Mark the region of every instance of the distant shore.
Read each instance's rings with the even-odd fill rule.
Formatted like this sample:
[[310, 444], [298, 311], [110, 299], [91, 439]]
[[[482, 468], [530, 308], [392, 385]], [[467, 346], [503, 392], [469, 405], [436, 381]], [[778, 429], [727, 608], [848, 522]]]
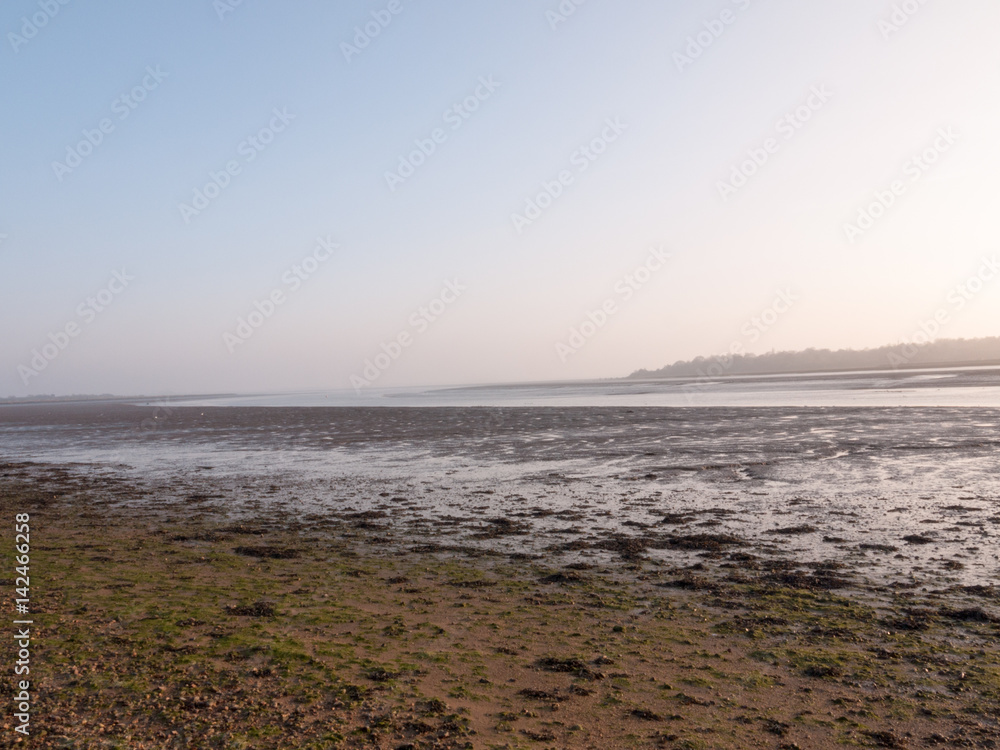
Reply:
[[[744, 343], [737, 340], [724, 354], [679, 361], [652, 371], [641, 369], [628, 376], [633, 379], [647, 379], [731, 375], [760, 375], [853, 372], [873, 372], [887, 369], [902, 370], [933, 368], [949, 368], [992, 367], [1000, 365], [1000, 336], [971, 339], [935, 339], [936, 332], [923, 330], [914, 336], [914, 343], [905, 342], [868, 349], [812, 349], [793, 351], [773, 351], [762, 354], [747, 353]], [[755, 340], [752, 331], [746, 334], [751, 341]]]

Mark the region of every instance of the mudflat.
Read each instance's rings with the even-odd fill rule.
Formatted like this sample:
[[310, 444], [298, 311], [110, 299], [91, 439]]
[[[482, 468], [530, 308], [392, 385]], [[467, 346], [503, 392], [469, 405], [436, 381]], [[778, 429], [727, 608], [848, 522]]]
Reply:
[[[24, 747], [702, 748], [995, 747], [1000, 690], [997, 570], [996, 414], [987, 410], [352, 409], [150, 409], [92, 406], [5, 409], [0, 417], [0, 502], [4, 516], [31, 515], [34, 731]], [[13, 576], [13, 545], [5, 544], [2, 560]], [[8, 448], [25, 445], [21, 461]]]

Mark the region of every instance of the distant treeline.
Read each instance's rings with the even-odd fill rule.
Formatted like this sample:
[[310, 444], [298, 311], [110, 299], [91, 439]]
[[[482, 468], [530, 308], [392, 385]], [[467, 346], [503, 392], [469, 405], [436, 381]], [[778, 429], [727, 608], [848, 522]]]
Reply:
[[803, 351], [773, 352], [759, 355], [749, 354], [727, 356], [701, 357], [687, 361], [679, 361], [654, 371], [640, 370], [631, 374], [630, 378], [694, 377], [704, 376], [715, 377], [729, 375], [836, 371], [985, 364], [1000, 363], [1000, 336], [974, 339], [944, 339], [919, 345], [899, 344], [871, 349], [855, 350], [808, 349]]

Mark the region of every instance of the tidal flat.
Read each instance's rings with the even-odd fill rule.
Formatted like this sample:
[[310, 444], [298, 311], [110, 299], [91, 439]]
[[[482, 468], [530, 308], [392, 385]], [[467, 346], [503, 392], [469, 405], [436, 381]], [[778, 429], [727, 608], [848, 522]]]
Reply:
[[[26, 459], [0, 463], [2, 515], [31, 514], [32, 737], [16, 743], [5, 715], [4, 740], [13, 746], [67, 748], [670, 748], [997, 747], [1000, 700], [1000, 592], [996, 587], [998, 504], [993, 413], [941, 410], [686, 411], [660, 410], [395, 410], [173, 409], [151, 430], [141, 408], [116, 405], [6, 412], [0, 442], [18, 440]], [[13, 576], [13, 546], [6, 544], [1, 557]], [[4, 639], [4, 661], [10, 664], [14, 646]], [[12, 576], [2, 592], [11, 611]]]

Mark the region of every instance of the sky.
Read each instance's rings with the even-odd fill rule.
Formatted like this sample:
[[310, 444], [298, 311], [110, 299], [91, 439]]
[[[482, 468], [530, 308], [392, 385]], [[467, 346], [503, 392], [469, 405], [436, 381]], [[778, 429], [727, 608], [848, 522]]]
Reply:
[[701, 355], [808, 348], [863, 348], [903, 341], [1000, 335], [999, 224], [1000, 174], [1000, 6], [993, 0], [841, 0], [836, 3], [795, 0], [474, 0], [274, 1], [9, 0], [0, 11], [0, 139], [0, 395], [99, 393], [166, 395], [533, 381], [617, 377]]

